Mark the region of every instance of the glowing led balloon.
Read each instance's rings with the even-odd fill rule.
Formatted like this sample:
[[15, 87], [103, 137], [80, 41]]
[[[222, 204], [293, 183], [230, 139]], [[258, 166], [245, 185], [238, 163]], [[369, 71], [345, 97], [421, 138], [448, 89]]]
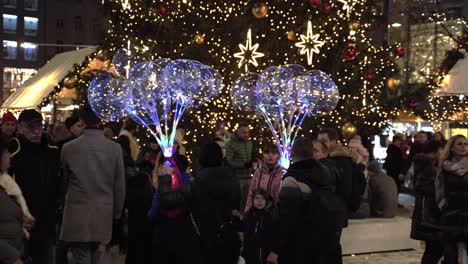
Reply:
[[322, 71], [318, 70], [313, 70], [309, 72], [312, 77], [313, 90], [318, 91], [319, 99], [311, 111], [312, 114], [319, 116], [327, 113], [334, 110], [338, 104], [339, 98], [339, 92], [338, 88], [334, 82], [327, 74]]
[[119, 49], [114, 55], [112, 60], [112, 64], [115, 70], [118, 75], [123, 77], [127, 77], [132, 67], [139, 62], [141, 62], [146, 61], [147, 57], [147, 56], [141, 53], [134, 50], [123, 49]]
[[103, 119], [110, 121], [116, 121], [126, 116], [124, 104], [125, 102], [123, 89], [125, 80], [113, 78], [112, 74], [105, 72], [95, 77], [91, 82], [88, 88], [88, 102], [96, 114]]
[[233, 104], [238, 110], [248, 112], [253, 112], [257, 109], [258, 101], [257, 95], [255, 89], [255, 85], [258, 79], [259, 75], [255, 73], [247, 73], [240, 77], [235, 81], [231, 90], [231, 99]]
[[218, 72], [211, 68], [196, 61], [188, 60], [177, 60], [171, 61], [167, 59], [161, 59], [153, 61], [146, 61], [138, 63], [132, 67], [127, 83], [126, 110], [133, 119], [148, 128], [153, 135], [163, 151], [164, 156], [169, 157], [173, 155], [173, 144], [178, 123], [187, 108], [200, 106], [213, 96], [219, 94], [222, 88], [222, 77]]
[[240, 77], [233, 83], [231, 94], [233, 105], [238, 108], [245, 111], [250, 111], [257, 110], [257, 113], [262, 116], [268, 125], [275, 139], [280, 155], [279, 163], [283, 168], [288, 168], [290, 163], [290, 151], [299, 130], [306, 116], [333, 110], [337, 103], [339, 98], [337, 87], [328, 75], [320, 71], [315, 71], [307, 72], [305, 68], [299, 65], [285, 65], [283, 66], [275, 66], [267, 68], [259, 75], [250, 73]]

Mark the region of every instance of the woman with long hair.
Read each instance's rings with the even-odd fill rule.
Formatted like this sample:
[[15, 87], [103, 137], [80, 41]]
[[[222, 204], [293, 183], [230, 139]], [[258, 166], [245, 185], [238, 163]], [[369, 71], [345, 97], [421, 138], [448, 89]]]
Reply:
[[468, 145], [467, 138], [462, 135], [456, 135], [449, 139], [441, 156], [441, 160], [439, 165], [438, 188], [437, 196], [438, 204], [441, 209], [442, 220], [442, 224], [445, 228], [444, 236], [446, 241], [445, 245], [444, 264], [458, 263], [458, 259], [462, 257], [466, 257], [466, 248], [468, 240], [467, 232], [468, 230]]

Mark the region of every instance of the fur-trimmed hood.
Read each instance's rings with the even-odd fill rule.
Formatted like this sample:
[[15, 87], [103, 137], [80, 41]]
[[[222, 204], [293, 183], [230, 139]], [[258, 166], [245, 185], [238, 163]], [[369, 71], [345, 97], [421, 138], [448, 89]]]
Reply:
[[348, 147], [341, 145], [337, 145], [333, 151], [329, 153], [330, 157], [346, 157], [351, 158], [353, 162], [357, 164], [361, 163], [365, 165], [365, 161], [364, 158], [355, 151]]

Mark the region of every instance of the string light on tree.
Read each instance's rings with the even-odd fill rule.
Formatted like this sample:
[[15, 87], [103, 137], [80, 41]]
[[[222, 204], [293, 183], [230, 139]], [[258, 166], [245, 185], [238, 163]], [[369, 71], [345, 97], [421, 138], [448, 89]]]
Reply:
[[257, 58], [265, 57], [264, 56], [264, 54], [260, 52], [257, 52], [258, 47], [259, 49], [259, 44], [257, 43], [253, 45], [252, 44], [251, 29], [249, 29], [247, 35], [247, 39], [245, 45], [241, 44], [239, 44], [240, 52], [234, 54], [234, 57], [239, 59], [238, 66], [240, 69], [243, 65], [245, 67], [245, 71], [248, 72], [248, 64], [253, 64], [256, 68], [258, 65]]
[[306, 35], [301, 34], [300, 37], [301, 41], [298, 42], [294, 45], [299, 48], [300, 48], [300, 54], [302, 55], [307, 54], [307, 57], [308, 65], [312, 65], [313, 61], [313, 53], [317, 53], [317, 54], [321, 53], [319, 48], [323, 46], [326, 42], [318, 40], [320, 39], [320, 34], [313, 34], [312, 26], [312, 22], [308, 20], [307, 31]]

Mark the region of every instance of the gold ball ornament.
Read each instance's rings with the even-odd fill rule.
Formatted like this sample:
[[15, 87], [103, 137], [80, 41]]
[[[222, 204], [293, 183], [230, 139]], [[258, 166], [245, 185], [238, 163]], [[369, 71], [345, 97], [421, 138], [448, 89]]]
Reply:
[[296, 33], [292, 30], [287, 32], [287, 36], [288, 40], [292, 41], [296, 40]]
[[353, 124], [349, 122], [348, 122], [344, 124], [341, 129], [344, 139], [349, 139], [356, 135], [357, 131], [357, 127]]
[[73, 76], [71, 77], [66, 77], [63, 82], [64, 87], [68, 89], [70, 89], [74, 88], [75, 84], [76, 84], [77, 78]]
[[204, 36], [201, 34], [196, 34], [194, 38], [195, 43], [198, 44], [203, 44], [204, 42]]
[[352, 31], [357, 31], [359, 29], [360, 25], [361, 24], [357, 21], [353, 21], [349, 23], [349, 29]]
[[390, 77], [387, 81], [387, 85], [389, 90], [392, 91], [393, 91], [397, 90], [400, 85], [401, 82], [399, 78], [395, 77]]
[[264, 18], [267, 15], [268, 11], [268, 7], [265, 3], [261, 2], [259, 3], [255, 3], [252, 8], [252, 14], [258, 19]]

